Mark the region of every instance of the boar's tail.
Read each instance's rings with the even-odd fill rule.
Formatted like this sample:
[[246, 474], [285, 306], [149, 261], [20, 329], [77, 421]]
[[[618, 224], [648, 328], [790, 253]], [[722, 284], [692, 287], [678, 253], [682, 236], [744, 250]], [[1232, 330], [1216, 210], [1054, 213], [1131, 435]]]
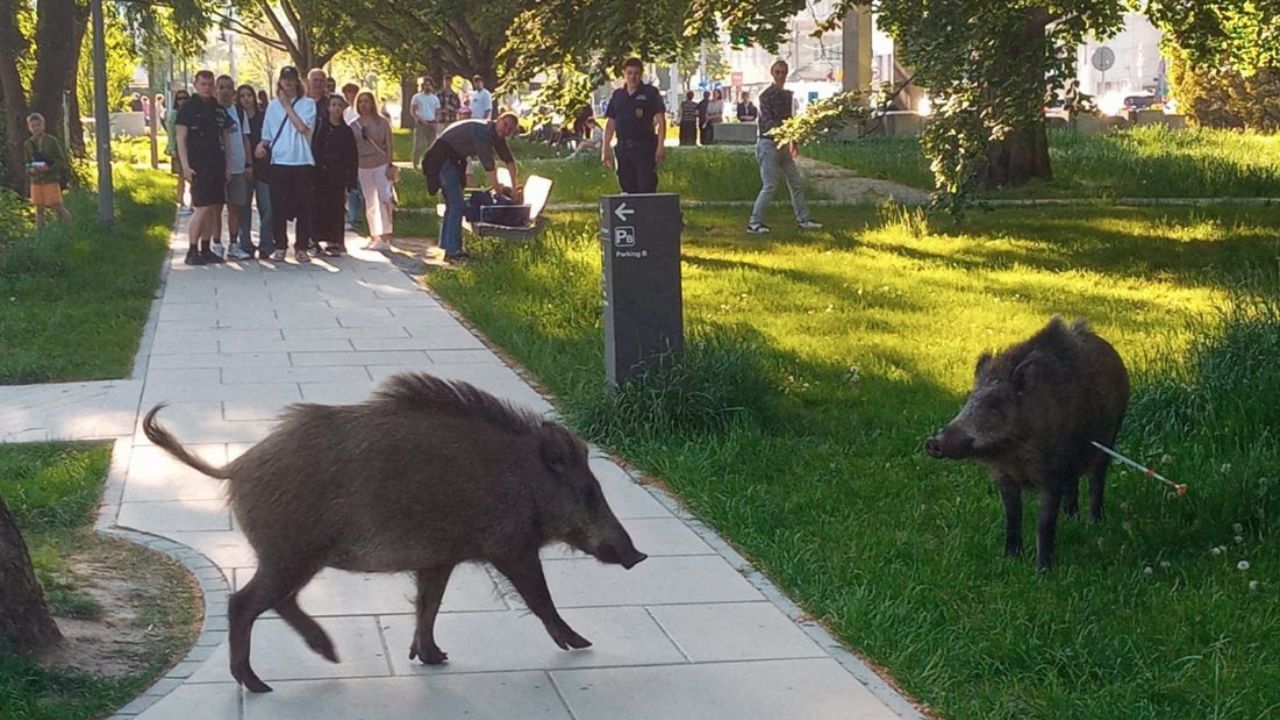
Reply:
[[143, 430], [148, 439], [153, 443], [166, 451], [180, 461], [208, 476], [221, 479], [228, 479], [230, 475], [225, 467], [216, 467], [189, 452], [170, 432], [158, 424], [156, 420], [156, 414], [167, 405], [163, 403], [157, 405], [148, 412], [143, 421]]

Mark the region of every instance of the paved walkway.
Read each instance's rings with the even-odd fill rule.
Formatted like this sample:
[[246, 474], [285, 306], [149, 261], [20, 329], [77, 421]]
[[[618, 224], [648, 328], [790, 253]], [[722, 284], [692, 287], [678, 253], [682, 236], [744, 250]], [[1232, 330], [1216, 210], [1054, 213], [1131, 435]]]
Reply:
[[[595, 644], [588, 651], [560, 652], [516, 597], [483, 566], [455, 570], [436, 629], [441, 646], [451, 654], [447, 665], [429, 668], [408, 660], [413, 607], [410, 577], [324, 571], [300, 594], [300, 605], [318, 618], [336, 644], [342, 663], [330, 664], [310, 651], [296, 634], [270, 613], [257, 621], [253, 646], [254, 668], [277, 692], [260, 696], [245, 694], [229, 678], [225, 640], [226, 591], [243, 585], [254, 574], [255, 557], [224, 504], [222, 485], [173, 461], [136, 430], [137, 412], [163, 400], [171, 405], [160, 418], [182, 441], [216, 464], [232, 459], [266, 434], [281, 407], [299, 401], [342, 404], [363, 399], [384, 377], [414, 369], [468, 381], [517, 403], [551, 413], [553, 407], [432, 298], [380, 255], [364, 253], [305, 266], [253, 262], [194, 268], [183, 266], [185, 227], [176, 233], [166, 283], [143, 343], [135, 380], [4, 391], [0, 426], [5, 438], [117, 437], [99, 529], [126, 534], [180, 556], [192, 567], [205, 592], [205, 628], [192, 653], [119, 716], [160, 720], [332, 718], [548, 718], [586, 720], [919, 717], [911, 707], [777, 591], [728, 546], [660, 492], [635, 483], [629, 474], [597, 451], [590, 461], [614, 510], [650, 559], [628, 572], [558, 548], [546, 551], [545, 568], [552, 594], [567, 621]], [[77, 396], [91, 399], [104, 411], [61, 420], [55, 410]], [[24, 410], [10, 398], [27, 398]]]

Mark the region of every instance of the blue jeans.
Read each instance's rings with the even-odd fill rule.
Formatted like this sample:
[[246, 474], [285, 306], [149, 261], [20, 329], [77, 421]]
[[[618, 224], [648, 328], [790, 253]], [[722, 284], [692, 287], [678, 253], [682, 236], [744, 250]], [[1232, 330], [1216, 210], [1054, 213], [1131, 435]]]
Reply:
[[354, 227], [358, 226], [364, 205], [364, 199], [362, 189], [358, 187], [347, 192], [347, 203], [346, 224]]
[[756, 157], [759, 164], [762, 187], [755, 201], [749, 222], [753, 224], [763, 223], [764, 215], [778, 185], [778, 176], [782, 175], [789, 189], [796, 222], [801, 223], [810, 220], [804, 193], [804, 181], [790, 153], [790, 149], [787, 145], [779, 148], [773, 139], [761, 136], [756, 142]]
[[462, 251], [462, 223], [464, 207], [463, 186], [463, 174], [458, 165], [452, 162], [446, 162], [440, 172], [441, 188], [446, 207], [440, 233], [440, 245], [448, 258]]
[[273, 242], [271, 232], [271, 208], [269, 186], [264, 181], [255, 181], [252, 186], [250, 196], [250, 202], [243, 208], [240, 220], [239, 235], [239, 248], [246, 253], [251, 253], [255, 250], [251, 238], [252, 220], [252, 206], [256, 200], [259, 218], [259, 254], [270, 254], [273, 250]]

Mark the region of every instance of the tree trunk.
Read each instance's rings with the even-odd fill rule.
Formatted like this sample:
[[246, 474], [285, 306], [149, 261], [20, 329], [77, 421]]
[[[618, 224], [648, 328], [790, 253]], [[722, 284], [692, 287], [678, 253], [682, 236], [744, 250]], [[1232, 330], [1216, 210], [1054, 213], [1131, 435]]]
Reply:
[[82, 49], [90, 12], [89, 7], [85, 6], [79, 10], [75, 26], [75, 37], [72, 45], [74, 54], [72, 66], [64, 91], [67, 95], [68, 126], [70, 137], [65, 139], [69, 152], [79, 157], [86, 157], [86, 147], [77, 86], [80, 64], [83, 60]]
[[20, 650], [31, 651], [48, 647], [60, 642], [62, 636], [45, 603], [42, 589], [35, 576], [27, 548], [20, 532], [4, 500], [0, 497], [0, 635], [8, 636]]
[[17, 64], [17, 56], [27, 47], [27, 40], [21, 35], [17, 26], [17, 10], [15, 0], [0, 0], [0, 85], [3, 89], [5, 118], [6, 158], [6, 175], [3, 179], [4, 185], [25, 195], [26, 175], [24, 164], [23, 144], [28, 135], [26, 116], [28, 112], [26, 93]]
[[61, 135], [63, 111], [62, 106], [62, 94], [76, 70], [78, 47], [74, 42], [77, 36], [76, 25], [83, 16], [83, 10], [77, 4], [76, 0], [39, 0], [37, 9], [36, 46], [36, 63], [31, 92], [31, 108], [45, 117], [46, 127], [51, 134]]
[[1052, 175], [1049, 158], [1046, 125], [1042, 119], [1027, 127], [1020, 128], [1012, 132], [1001, 141], [992, 143], [988, 150], [988, 160], [982, 174], [982, 186], [987, 189], [1022, 185], [1034, 178], [1049, 179]]
[[1025, 184], [1034, 178], [1049, 179], [1051, 175], [1046, 128], [1042, 111], [1044, 100], [1045, 85], [1043, 56], [1047, 50], [1045, 39], [1046, 26], [1055, 18], [1042, 8], [1029, 8], [1022, 32], [1007, 50], [1007, 58], [1012, 67], [1023, 69], [1024, 93], [1034, 120], [1024, 126], [1016, 128], [1000, 141], [993, 142], [988, 149], [987, 163], [981, 174], [981, 185], [988, 189]]
[[403, 129], [411, 129], [414, 125], [410, 108], [411, 100], [413, 96], [418, 90], [416, 78], [406, 75], [402, 75], [400, 79], [401, 99], [401, 104], [400, 127]]

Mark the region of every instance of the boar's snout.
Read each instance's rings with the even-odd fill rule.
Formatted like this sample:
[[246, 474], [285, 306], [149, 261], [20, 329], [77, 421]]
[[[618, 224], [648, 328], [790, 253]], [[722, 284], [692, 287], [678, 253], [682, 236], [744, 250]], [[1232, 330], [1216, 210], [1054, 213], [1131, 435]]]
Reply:
[[600, 542], [591, 553], [600, 561], [607, 564], [619, 564], [628, 570], [649, 557], [635, 548], [629, 536], [623, 528], [619, 525], [612, 538]]
[[945, 428], [936, 435], [927, 439], [924, 444], [925, 452], [931, 457], [941, 459], [959, 459], [972, 457], [975, 443], [974, 438], [958, 430], [952, 425]]

